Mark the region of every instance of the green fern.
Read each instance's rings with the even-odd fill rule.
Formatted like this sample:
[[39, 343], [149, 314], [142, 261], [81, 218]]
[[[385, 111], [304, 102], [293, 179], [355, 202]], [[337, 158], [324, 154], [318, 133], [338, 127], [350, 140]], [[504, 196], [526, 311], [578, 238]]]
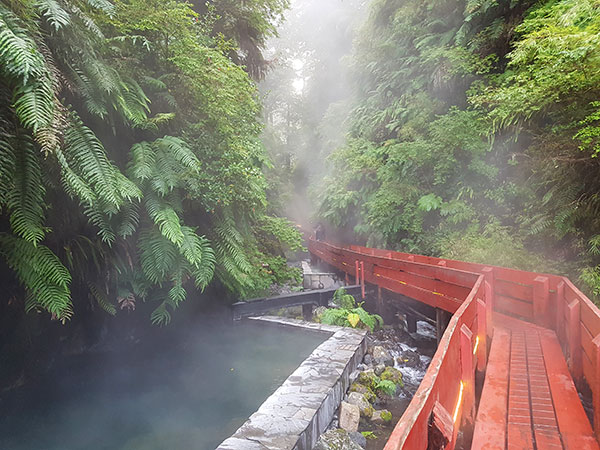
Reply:
[[34, 245], [26, 240], [17, 238], [5, 233], [0, 233], [0, 253], [5, 259], [8, 265], [16, 274], [23, 285], [32, 295], [32, 299], [41, 307], [59, 319], [69, 319], [72, 314], [72, 306], [69, 286], [71, 282], [71, 275], [65, 267], [52, 251], [43, 245]]
[[7, 206], [10, 213], [10, 222], [13, 232], [35, 245], [45, 237], [44, 218], [44, 213], [43, 209], [45, 193], [38, 153], [29, 137], [22, 137], [14, 142], [18, 145], [18, 150], [14, 150], [14, 171], [11, 182], [11, 188], [7, 196]]

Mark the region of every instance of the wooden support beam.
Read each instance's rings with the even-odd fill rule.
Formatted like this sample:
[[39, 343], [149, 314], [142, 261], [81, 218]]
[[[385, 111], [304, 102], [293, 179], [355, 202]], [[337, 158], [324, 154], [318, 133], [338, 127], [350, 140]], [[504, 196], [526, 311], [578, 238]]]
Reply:
[[416, 333], [417, 331], [417, 319], [415, 315], [410, 314], [406, 314], [407, 331], [410, 333]]
[[582, 376], [582, 358], [581, 335], [581, 329], [580, 320], [581, 322], [580, 305], [579, 300], [575, 299], [567, 306], [568, 314], [568, 335], [569, 357], [569, 369], [572, 376], [576, 382], [580, 381]]
[[361, 261], [360, 263], [361, 283], [360, 281], [361, 287], [361, 295], [363, 300], [364, 300], [366, 296], [365, 293], [365, 276], [364, 261]]
[[359, 267], [359, 261], [357, 260], [355, 260], [355, 284], [358, 285], [360, 284]]
[[544, 276], [538, 276], [534, 279], [533, 290], [533, 316], [534, 322], [542, 326], [550, 328], [554, 325], [553, 321], [550, 316], [549, 309], [549, 279]]
[[600, 440], [600, 334], [592, 340], [594, 346], [595, 352], [595, 381], [587, 380], [593, 383], [592, 389], [593, 401], [594, 417], [593, 424], [593, 428], [597, 439]]
[[463, 418], [467, 423], [472, 424], [474, 423], [474, 418], [475, 380], [473, 362], [473, 332], [463, 323], [460, 330], [460, 347], [461, 369], [461, 378], [464, 386], [463, 401], [463, 405], [462, 409], [463, 413]]
[[489, 339], [492, 339], [493, 329], [494, 299], [495, 291], [494, 275], [493, 268], [489, 267], [486, 267], [481, 270], [485, 280], [484, 285], [484, 298], [486, 305], [486, 327]]
[[303, 317], [305, 321], [310, 321], [312, 320], [313, 312], [313, 305], [311, 304], [303, 304], [302, 307], [302, 311]]
[[484, 372], [487, 364], [487, 335], [486, 304], [482, 299], [478, 298], [477, 301], [477, 333], [476, 344], [477, 348], [476, 352], [477, 362], [477, 368], [480, 372]]
[[564, 332], [564, 311], [565, 295], [564, 293], [565, 289], [565, 285], [564, 281], [560, 281], [557, 286], [555, 297], [556, 301], [554, 306], [555, 310], [555, 322], [554, 326], [555, 330], [560, 342], [565, 339]]

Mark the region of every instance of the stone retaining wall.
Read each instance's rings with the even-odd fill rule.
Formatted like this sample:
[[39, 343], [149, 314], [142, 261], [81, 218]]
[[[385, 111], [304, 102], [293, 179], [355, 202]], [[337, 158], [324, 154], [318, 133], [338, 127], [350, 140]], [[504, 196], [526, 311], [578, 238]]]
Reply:
[[330, 423], [350, 384], [350, 375], [362, 360], [366, 350], [366, 331], [314, 323], [278, 317], [262, 316], [248, 320], [262, 321], [283, 326], [292, 326], [330, 334], [330, 338], [317, 347], [313, 352], [233, 435], [220, 444], [217, 450], [311, 450]]

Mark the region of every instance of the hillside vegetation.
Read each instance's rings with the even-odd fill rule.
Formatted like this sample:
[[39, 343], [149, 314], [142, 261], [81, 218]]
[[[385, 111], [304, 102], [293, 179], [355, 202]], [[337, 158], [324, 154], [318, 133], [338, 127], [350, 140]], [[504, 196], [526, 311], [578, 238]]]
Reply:
[[369, 245], [541, 271], [561, 271], [584, 283], [590, 293], [600, 294], [600, 186], [598, 154], [600, 150], [600, 1], [589, 0], [516, 1], [512, 0], [373, 0], [368, 19], [357, 34], [351, 57], [352, 107], [345, 119], [347, 134], [343, 144], [330, 153], [331, 174], [313, 190], [319, 198], [318, 216], [338, 232]]

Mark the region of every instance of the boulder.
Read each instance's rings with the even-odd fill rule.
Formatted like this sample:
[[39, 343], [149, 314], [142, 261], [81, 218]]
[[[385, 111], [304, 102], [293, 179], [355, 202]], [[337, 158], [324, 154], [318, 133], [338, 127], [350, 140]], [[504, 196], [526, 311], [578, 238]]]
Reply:
[[339, 424], [341, 428], [349, 432], [353, 432], [357, 431], [360, 419], [360, 410], [358, 406], [351, 404], [347, 402], [342, 402], [340, 407], [339, 420]]
[[358, 407], [360, 412], [360, 416], [368, 418], [372, 416], [373, 412], [373, 408], [369, 402], [362, 393], [355, 392], [351, 392], [348, 397], [347, 402]]
[[401, 353], [396, 359], [397, 364], [404, 367], [417, 367], [421, 364], [420, 356], [418, 353], [411, 350], [406, 350]]
[[362, 447], [352, 440], [348, 432], [342, 429], [330, 429], [321, 435], [317, 443], [313, 449], [316, 450], [362, 450]]
[[384, 371], [382, 372], [380, 376], [381, 380], [388, 380], [393, 382], [397, 385], [399, 386], [403, 386], [402, 375], [401, 371], [392, 367], [386, 367]]
[[386, 368], [387, 367], [383, 364], [377, 364], [379, 365], [375, 366], [374, 371], [375, 375], [379, 376], [383, 373]]
[[373, 359], [371, 355], [367, 353], [364, 357], [363, 359], [363, 363], [366, 365], [371, 365], [373, 361]]
[[373, 370], [367, 370], [360, 373], [358, 379], [358, 383], [359, 383], [373, 390], [375, 389], [378, 382], [379, 381]]
[[391, 422], [392, 418], [392, 414], [387, 410], [383, 409], [384, 410], [378, 410], [374, 411], [372, 416], [370, 421], [376, 424], [382, 424]]
[[374, 392], [370, 388], [363, 385], [359, 383], [356, 382], [352, 384], [350, 388], [350, 392], [357, 392], [364, 395], [365, 399], [371, 403], [372, 403], [376, 400], [376, 396]]
[[393, 366], [394, 360], [390, 352], [381, 346], [373, 346], [371, 352], [372, 358], [375, 365], [383, 364], [387, 366]]
[[362, 433], [358, 432], [353, 432], [348, 434], [351, 440], [362, 448], [366, 448], [367, 442], [366, 438]]

